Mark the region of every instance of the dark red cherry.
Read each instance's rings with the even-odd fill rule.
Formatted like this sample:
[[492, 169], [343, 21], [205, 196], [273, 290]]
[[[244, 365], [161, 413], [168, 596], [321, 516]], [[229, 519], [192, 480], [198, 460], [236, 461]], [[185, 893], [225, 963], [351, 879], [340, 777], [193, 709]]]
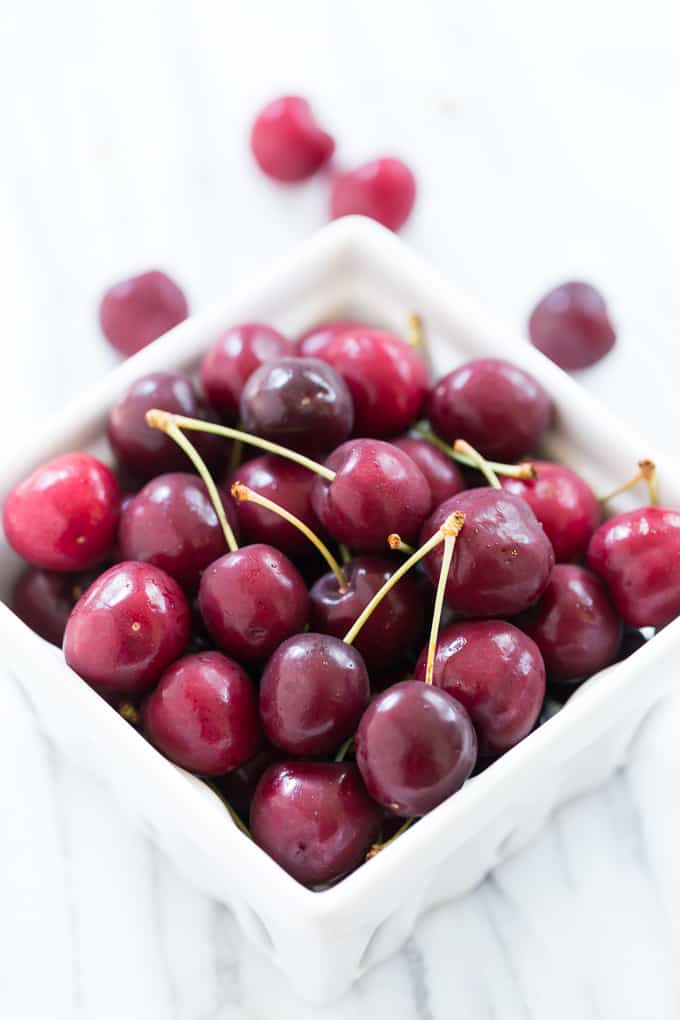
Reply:
[[319, 351], [318, 356], [332, 366], [345, 381], [349, 389], [355, 409], [354, 431], [356, 435], [382, 438], [396, 435], [406, 429], [419, 415], [429, 388], [429, 376], [426, 366], [418, 352], [406, 341], [386, 331], [362, 326], [352, 329], [340, 331]]
[[345, 382], [333, 368], [320, 359], [289, 357], [276, 359], [265, 363], [250, 376], [242, 392], [240, 412], [242, 428], [246, 431], [310, 456], [323, 455], [345, 440], [351, 431], [354, 420], [354, 413], [351, 396]]
[[600, 522], [600, 509], [597, 498], [586, 482], [576, 473], [564, 465], [545, 461], [532, 461], [538, 477], [531, 480], [518, 479], [507, 476], [500, 478], [503, 489], [525, 499], [533, 511], [551, 542], [558, 562], [568, 562], [582, 558], [585, 554], [590, 538]]
[[517, 623], [536, 642], [544, 659], [549, 681], [553, 683], [570, 682], [587, 677], [615, 661], [622, 641], [623, 627], [621, 619], [610, 602], [606, 589], [598, 577], [585, 568], [576, 565], [558, 564], [553, 570], [548, 585], [539, 602], [530, 610], [517, 619]]
[[[391, 590], [372, 614], [356, 638], [354, 645], [363, 657], [370, 671], [387, 669], [399, 663], [409, 651], [420, 646], [426, 634], [428, 601], [422, 585], [414, 574], [408, 574]], [[340, 591], [336, 577], [331, 571], [324, 575], [310, 589], [310, 624], [313, 630], [343, 638], [360, 614], [396, 569], [399, 561], [388, 555], [367, 555], [352, 558], [343, 568], [347, 583], [347, 591]]]
[[233, 326], [226, 330], [205, 354], [201, 363], [201, 385], [208, 401], [221, 415], [226, 423], [235, 423], [238, 419], [241, 394], [245, 383], [255, 370], [268, 361], [295, 353], [295, 345], [271, 326], [256, 321]]
[[314, 510], [322, 524], [337, 541], [345, 543], [357, 551], [384, 551], [389, 533], [398, 533], [406, 543], [416, 538], [431, 505], [431, 494], [425, 477], [411, 458], [392, 444], [372, 439], [354, 439], [337, 448], [326, 461], [326, 466], [337, 473], [333, 482], [318, 476], [311, 491]]
[[396, 232], [404, 225], [412, 210], [416, 195], [416, 183], [414, 175], [404, 162], [396, 158], [386, 157], [369, 162], [349, 171], [336, 174], [331, 183], [330, 204], [330, 214], [332, 219], [355, 214], [369, 217]]
[[118, 481], [110, 468], [89, 454], [78, 452], [59, 456], [42, 464], [8, 493], [3, 506], [3, 526], [7, 540], [14, 550], [31, 565], [49, 570], [74, 572], [90, 568], [104, 559], [113, 546], [119, 517], [120, 491]]
[[[148, 482], [132, 500], [122, 514], [119, 530], [119, 547], [123, 559], [150, 562], [166, 571], [184, 587], [191, 590], [198, 586], [202, 572], [207, 566], [228, 550], [223, 532], [204, 483], [197, 475], [179, 472], [160, 475]], [[237, 529], [235, 505], [225, 493], [221, 493], [221, 499], [228, 519], [233, 529]]]
[[[108, 438], [119, 464], [136, 479], [147, 480], [158, 474], [186, 469], [188, 463], [186, 455], [163, 431], [148, 426], [145, 415], [148, 410], [156, 408], [173, 413], [205, 420], [211, 420], [210, 410], [201, 403], [190, 380], [183, 375], [169, 372], [155, 372], [138, 379], [111, 409], [108, 425]], [[196, 448], [209, 465], [214, 465], [225, 447], [225, 441], [209, 434], [192, 433], [191, 439]]]
[[539, 382], [521, 368], [501, 359], [483, 358], [468, 362], [442, 378], [432, 390], [427, 412], [434, 431], [449, 443], [462, 438], [487, 458], [503, 461], [516, 461], [535, 448], [549, 424], [552, 411], [550, 398]]
[[299, 339], [298, 346], [298, 351], [301, 356], [310, 357], [322, 357], [324, 348], [340, 333], [348, 329], [362, 328], [371, 328], [366, 324], [356, 320], [346, 319], [339, 319], [322, 323], [305, 332]]
[[308, 618], [309, 602], [307, 589], [302, 578], [291, 562], [278, 550], [265, 544], [254, 544], [224, 555], [209, 566], [202, 575], [199, 592], [200, 610], [209, 632], [220, 647], [239, 661], [250, 663], [266, 660], [284, 640], [303, 630]]
[[22, 573], [15, 586], [12, 594], [11, 605], [14, 612], [24, 623], [43, 638], [55, 645], [61, 647], [65, 629], [68, 619], [75, 604], [97, 575], [94, 571], [77, 574], [67, 574], [47, 571], [36, 568], [28, 568]]
[[176, 581], [157, 567], [146, 563], [124, 562], [110, 568], [91, 585], [77, 603], [69, 619], [64, 636], [64, 652], [67, 664], [96, 690], [106, 697], [142, 694], [152, 687], [164, 669], [180, 655], [189, 638], [190, 612], [186, 598]]
[[267, 662], [260, 683], [259, 708], [265, 734], [271, 742], [285, 751], [296, 756], [315, 756], [333, 752], [354, 732], [370, 698], [369, 677], [362, 657], [355, 648], [330, 635], [310, 632], [296, 635], [284, 642]]
[[187, 318], [188, 306], [184, 293], [174, 281], [161, 271], [154, 270], [116, 283], [107, 290], [101, 300], [99, 308], [99, 320], [102, 331], [110, 343], [125, 356], [132, 355]]
[[355, 764], [347, 763], [289, 761], [273, 765], [264, 773], [257, 787], [250, 812], [250, 826], [254, 841], [294, 878], [307, 886], [319, 886], [333, 881], [353, 870], [363, 861], [367, 852], [378, 837], [382, 815], [380, 808], [369, 798]]
[[432, 496], [432, 505], [436, 506], [465, 489], [467, 485], [463, 472], [453, 460], [425, 439], [407, 435], [392, 440], [392, 443], [408, 455], [419, 467], [429, 484]]
[[265, 742], [256, 753], [245, 762], [221, 777], [216, 777], [214, 784], [233, 810], [243, 819], [248, 822], [253, 795], [259, 781], [266, 769], [283, 758], [283, 752]]
[[[433, 682], [462, 704], [468, 712], [477, 733], [480, 754], [493, 755], [504, 752], [522, 740], [533, 728], [540, 713], [545, 695], [546, 683], [545, 665], [535, 642], [511, 623], [495, 620], [455, 622], [440, 632], [436, 648]], [[415, 680], [425, 681], [427, 649], [424, 649], [416, 665]]]
[[647, 507], [617, 515], [602, 524], [592, 537], [587, 554], [589, 566], [606, 584], [616, 608], [627, 625], [634, 627], [662, 627], [680, 614], [680, 510], [661, 507]]
[[334, 139], [319, 127], [306, 99], [296, 96], [284, 96], [267, 104], [258, 114], [251, 129], [250, 142], [252, 152], [261, 169], [270, 177], [280, 182], [294, 182], [303, 181], [318, 171], [332, 156], [334, 149]]
[[615, 344], [616, 337], [603, 296], [591, 285], [581, 282], [568, 282], [553, 289], [541, 299], [531, 314], [529, 322], [529, 332], [532, 344], [562, 368], [568, 371], [582, 369], [594, 364], [607, 354]]
[[[446, 600], [453, 611], [466, 616], [504, 616], [519, 613], [534, 603], [545, 590], [554, 562], [554, 553], [550, 542], [528, 504], [519, 496], [489, 488], [479, 488], [465, 491], [442, 504], [428, 519], [421, 534], [421, 545], [438, 530], [450, 514], [457, 511], [464, 513], [465, 521], [457, 541], [446, 587]], [[425, 559], [425, 567], [434, 584], [438, 581], [443, 551], [440, 543]]]
[[355, 739], [356, 760], [369, 794], [386, 809], [402, 817], [421, 816], [431, 810], [461, 787], [472, 771], [477, 757], [477, 742], [474, 728], [464, 707], [441, 688], [410, 680], [386, 689], [375, 698], [362, 717]]
[[193, 772], [204, 775], [221, 775], [244, 763], [256, 753], [262, 739], [257, 710], [257, 695], [252, 681], [237, 663], [215, 650], [185, 656], [167, 669], [156, 687], [145, 701], [142, 710], [144, 732], [152, 744], [173, 762]]

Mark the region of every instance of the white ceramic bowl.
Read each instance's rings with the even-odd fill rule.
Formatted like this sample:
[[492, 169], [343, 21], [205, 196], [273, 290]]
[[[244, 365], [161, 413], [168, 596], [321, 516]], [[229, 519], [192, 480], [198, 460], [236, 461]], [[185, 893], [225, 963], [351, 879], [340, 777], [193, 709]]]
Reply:
[[[107, 782], [187, 877], [233, 910], [245, 934], [277, 962], [304, 997], [324, 1002], [340, 994], [362, 973], [401, 946], [420, 914], [434, 904], [466, 892], [500, 861], [530, 839], [559, 804], [605, 779], [625, 758], [628, 745], [651, 706], [674, 684], [680, 640], [680, 621], [676, 621], [630, 658], [590, 680], [559, 713], [370, 862], [331, 889], [318, 894], [304, 889], [236, 829], [220, 801], [203, 783], [167, 762], [65, 665], [61, 653], [36, 636], [4, 606], [0, 604], [0, 644], [4, 664], [21, 682], [46, 733], [68, 756]], [[680, 506], [680, 470], [657, 454], [526, 342], [522, 343], [463, 298], [393, 235], [368, 220], [349, 218], [326, 227], [259, 280], [207, 314], [194, 316], [127, 362], [71, 405], [9, 465], [1, 466], [0, 496], [41, 461], [66, 450], [85, 448], [109, 459], [103, 435], [108, 409], [135, 378], [149, 371], [172, 368], [190, 369], [223, 328], [248, 318], [269, 321], [291, 336], [325, 318], [354, 316], [401, 331], [409, 311], [422, 312], [437, 373], [480, 354], [506, 355], [532, 372], [553, 396], [557, 409], [556, 427], [545, 443], [546, 452], [576, 468], [601, 492], [626, 479], [639, 456], [651, 456], [659, 462], [663, 501]], [[1, 596], [7, 598], [20, 564], [5, 543], [0, 551]]]

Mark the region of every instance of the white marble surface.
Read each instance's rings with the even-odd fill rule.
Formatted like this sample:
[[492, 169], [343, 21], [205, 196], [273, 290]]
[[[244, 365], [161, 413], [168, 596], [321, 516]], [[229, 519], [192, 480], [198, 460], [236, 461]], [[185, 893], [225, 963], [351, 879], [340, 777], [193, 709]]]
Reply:
[[[313, 229], [325, 218], [323, 181], [284, 193], [254, 172], [243, 144], [249, 116], [259, 102], [286, 89], [308, 93], [341, 141], [340, 158], [351, 160], [391, 151], [405, 155], [418, 170], [422, 195], [406, 237], [457, 281], [521, 328], [529, 304], [549, 283], [574, 274], [601, 283], [615, 311], [622, 337], [618, 351], [582, 380], [662, 446], [676, 445], [680, 279], [677, 120], [680, 80], [678, 16], [666, 0], [650, 0], [643, 6], [576, 0], [566, 6], [519, 0], [421, 2], [202, 0], [28, 0], [0, 8], [0, 83], [3, 153], [0, 163], [0, 270], [2, 282], [3, 449], [116, 361], [98, 336], [94, 319], [96, 296], [110, 279], [158, 263], [184, 281], [196, 309]], [[217, 1020], [392, 1017], [396, 1020], [596, 1020], [669, 1020], [680, 1015], [680, 868], [679, 857], [680, 700], [662, 705], [639, 737], [628, 769], [603, 789], [563, 809], [536, 843], [501, 868], [479, 890], [425, 918], [403, 953], [366, 977], [346, 999], [324, 1011], [302, 1005], [275, 971], [242, 944], [227, 913], [191, 888], [131, 825], [108, 791], [61, 760], [37, 730], [18, 688], [0, 674], [0, 1016], [9, 1020]]]

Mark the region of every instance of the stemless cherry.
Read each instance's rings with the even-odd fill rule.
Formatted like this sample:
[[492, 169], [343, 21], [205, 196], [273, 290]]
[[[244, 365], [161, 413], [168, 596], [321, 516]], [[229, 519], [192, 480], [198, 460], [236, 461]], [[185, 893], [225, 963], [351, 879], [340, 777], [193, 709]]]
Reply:
[[[512, 624], [496, 620], [455, 622], [440, 632], [435, 654], [433, 682], [462, 704], [468, 712], [476, 731], [481, 755], [501, 754], [522, 740], [533, 728], [540, 713], [545, 695], [546, 673], [541, 653], [534, 641]], [[427, 649], [424, 649], [416, 666], [415, 681], [425, 681]]]
[[101, 300], [99, 308], [99, 320], [102, 331], [109, 342], [125, 356], [132, 355], [187, 318], [188, 306], [184, 293], [174, 281], [161, 271], [155, 270], [118, 282], [107, 290]]
[[180, 655], [189, 638], [190, 626], [190, 610], [185, 596], [177, 582], [162, 570], [148, 563], [125, 562], [112, 567], [95, 580], [77, 603], [69, 619], [64, 636], [64, 652], [67, 664], [98, 692], [107, 697], [143, 694], [154, 684], [164, 669]]
[[113, 546], [119, 516], [120, 500], [119, 484], [111, 469], [87, 453], [76, 452], [59, 456], [42, 464], [9, 492], [3, 507], [3, 525], [6, 537], [13, 549], [31, 565], [50, 570], [75, 572], [92, 567], [103, 559]]
[[265, 742], [252, 757], [223, 776], [215, 777], [214, 784], [233, 810], [237, 812], [239, 816], [247, 822], [249, 817], [250, 809], [256, 787], [265, 770], [283, 758], [283, 754], [280, 750]]
[[550, 422], [552, 407], [550, 399], [540, 383], [521, 368], [501, 359], [483, 358], [465, 363], [442, 378], [432, 390], [427, 412], [434, 431], [448, 442], [463, 438], [486, 457], [503, 461], [516, 461], [534, 448]]
[[[192, 590], [197, 588], [203, 569], [227, 551], [224, 535], [205, 485], [199, 477], [190, 473], [179, 472], [160, 475], [149, 482], [130, 502], [122, 514], [119, 530], [119, 546], [122, 559], [150, 562], [164, 570], [186, 588]], [[221, 501], [232, 528], [236, 528], [237, 515], [233, 502], [226, 494], [220, 494]]]
[[268, 661], [261, 678], [259, 701], [260, 718], [267, 738], [282, 750], [297, 756], [314, 756], [332, 752], [348, 737], [353, 734], [370, 698], [369, 677], [362, 657], [355, 648], [330, 635], [309, 632], [297, 635], [285, 641]]
[[322, 353], [326, 346], [339, 334], [348, 329], [362, 328], [371, 329], [369, 325], [360, 321], [351, 319], [338, 319], [319, 324], [306, 331], [298, 340], [298, 351], [300, 355], [307, 357], [323, 357]]
[[93, 571], [77, 574], [67, 574], [34, 568], [29, 568], [22, 573], [15, 586], [12, 594], [11, 605], [14, 612], [24, 623], [43, 638], [53, 644], [61, 647], [67, 622], [73, 608], [85, 590], [97, 576]]
[[600, 507], [593, 491], [579, 475], [564, 465], [545, 461], [532, 461], [536, 474], [535, 479], [523, 479], [504, 477], [500, 479], [503, 489], [525, 499], [534, 512], [551, 542], [558, 562], [568, 562], [583, 558], [591, 537], [600, 522]]
[[367, 789], [372, 798], [393, 813], [402, 817], [420, 816], [431, 810], [461, 787], [472, 771], [477, 757], [477, 742], [474, 728], [465, 707], [441, 688], [416, 681], [405, 681], [386, 689], [375, 698], [362, 717], [355, 739], [356, 760]]
[[173, 762], [193, 772], [204, 775], [221, 775], [242, 764], [252, 757], [258, 749], [261, 739], [257, 708], [257, 695], [252, 681], [237, 663], [218, 652], [210, 651], [185, 656], [166, 670], [155, 688], [145, 701], [142, 710], [144, 731], [151, 743]]
[[537, 644], [542, 654], [550, 683], [572, 682], [586, 677], [611, 664], [617, 658], [623, 635], [623, 623], [611, 603], [606, 590], [600, 579], [584, 567], [558, 563], [553, 570], [547, 587], [538, 603], [530, 610], [517, 619], [517, 623]]
[[355, 214], [370, 217], [393, 231], [398, 231], [406, 222], [413, 208], [416, 195], [416, 183], [414, 175], [406, 164], [398, 158], [386, 157], [371, 161], [351, 170], [336, 174], [331, 182], [330, 213], [332, 219]]
[[303, 761], [274, 764], [264, 773], [256, 789], [250, 812], [250, 826], [254, 841], [297, 881], [309, 886], [319, 886], [340, 878], [358, 866], [379, 834], [382, 812], [368, 796], [355, 764]]
[[240, 411], [243, 430], [314, 457], [326, 453], [345, 440], [351, 431], [354, 420], [354, 409], [347, 385], [333, 368], [320, 359], [288, 357], [269, 361], [260, 366], [249, 378], [242, 391]]
[[453, 460], [425, 439], [407, 435], [392, 440], [392, 444], [407, 454], [418, 466], [428, 482], [432, 496], [432, 505], [437, 506], [465, 489], [467, 485], [464, 474]]
[[238, 418], [241, 394], [246, 381], [260, 365], [275, 358], [295, 354], [295, 345], [271, 326], [257, 322], [249, 322], [230, 327], [215, 342], [202, 359], [200, 371], [202, 388], [211, 406], [217, 410], [227, 423], [235, 423]]
[[250, 144], [255, 159], [265, 174], [278, 181], [285, 182], [303, 181], [318, 171], [330, 158], [334, 150], [334, 139], [319, 127], [306, 99], [296, 96], [285, 96], [268, 103], [258, 114], [251, 129]]
[[568, 282], [553, 289], [540, 300], [532, 312], [529, 321], [529, 335], [534, 346], [565, 370], [570, 371], [586, 368], [601, 360], [615, 345], [616, 335], [603, 297], [593, 286], [583, 282]]

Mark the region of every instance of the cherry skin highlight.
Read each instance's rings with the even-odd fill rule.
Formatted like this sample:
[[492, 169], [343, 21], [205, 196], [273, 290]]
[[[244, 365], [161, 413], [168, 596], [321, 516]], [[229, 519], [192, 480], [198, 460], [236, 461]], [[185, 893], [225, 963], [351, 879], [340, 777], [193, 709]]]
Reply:
[[329, 883], [352, 871], [363, 861], [368, 850], [378, 837], [383, 813], [368, 795], [355, 765], [348, 763], [290, 761], [273, 765], [262, 776], [256, 790], [250, 812], [250, 826], [254, 841], [294, 878], [305, 885], [314, 887]]
[[271, 326], [257, 322], [249, 322], [230, 327], [217, 340], [203, 357], [200, 370], [201, 384], [208, 401], [220, 414], [227, 424], [236, 424], [238, 417], [241, 394], [248, 379], [259, 366], [270, 360], [295, 353], [295, 345]]
[[261, 734], [257, 710], [257, 697], [253, 683], [245, 672], [237, 663], [218, 652], [210, 651], [185, 656], [167, 669], [143, 705], [142, 714], [144, 731], [150, 742], [170, 760], [188, 770], [203, 775], [220, 775], [243, 764], [257, 752], [261, 739]]
[[184, 293], [174, 281], [161, 271], [153, 270], [119, 282], [110, 287], [102, 297], [99, 308], [99, 322], [104, 335], [114, 348], [127, 357], [135, 353], [187, 318], [188, 306]]
[[[440, 633], [436, 648], [433, 683], [461, 703], [468, 712], [476, 731], [480, 753], [487, 756], [502, 753], [515, 745], [532, 730], [539, 716], [545, 695], [546, 673], [541, 653], [534, 641], [512, 624], [496, 620], [454, 622]], [[414, 680], [425, 681], [427, 649], [424, 649], [417, 663]]]
[[3, 526], [7, 540], [14, 550], [31, 565], [49, 570], [76, 572], [87, 569], [102, 561], [110, 551], [114, 543], [120, 508], [120, 487], [111, 469], [87, 453], [76, 452], [59, 456], [42, 464], [9, 492], [3, 507]]
[[69, 574], [47, 571], [37, 568], [27, 568], [19, 578], [12, 593], [11, 606], [15, 614], [37, 634], [54, 645], [61, 647], [68, 618], [78, 600], [97, 575], [94, 571], [75, 574]]
[[453, 460], [425, 439], [406, 435], [393, 439], [391, 443], [407, 454], [418, 466], [429, 484], [432, 496], [433, 508], [467, 488], [464, 474]]
[[334, 149], [334, 139], [318, 126], [307, 100], [296, 96], [285, 96], [268, 103], [258, 114], [251, 129], [250, 144], [253, 155], [263, 172], [277, 181], [289, 183], [303, 181], [317, 172], [332, 156]]
[[190, 634], [190, 610], [185, 596], [176, 581], [157, 567], [146, 563], [125, 562], [112, 567], [95, 580], [75, 606], [65, 630], [64, 653], [67, 664], [92, 687], [105, 697], [141, 695], [154, 685], [163, 670], [181, 654]]
[[398, 231], [408, 219], [414, 206], [416, 194], [416, 183], [414, 175], [405, 163], [399, 159], [387, 157], [375, 160], [348, 171], [337, 174], [331, 182], [330, 215], [332, 219], [355, 214], [370, 217], [393, 231]]
[[368, 325], [357, 320], [346, 319], [332, 320], [318, 325], [305, 332], [298, 340], [298, 352], [301, 356], [310, 357], [323, 357], [323, 350], [337, 335], [349, 329], [371, 329]]
[[588, 367], [598, 362], [611, 350], [616, 341], [616, 335], [603, 297], [593, 286], [582, 282], [568, 282], [553, 289], [541, 299], [531, 314], [529, 322], [529, 335], [534, 346], [566, 371], [573, 371]]

